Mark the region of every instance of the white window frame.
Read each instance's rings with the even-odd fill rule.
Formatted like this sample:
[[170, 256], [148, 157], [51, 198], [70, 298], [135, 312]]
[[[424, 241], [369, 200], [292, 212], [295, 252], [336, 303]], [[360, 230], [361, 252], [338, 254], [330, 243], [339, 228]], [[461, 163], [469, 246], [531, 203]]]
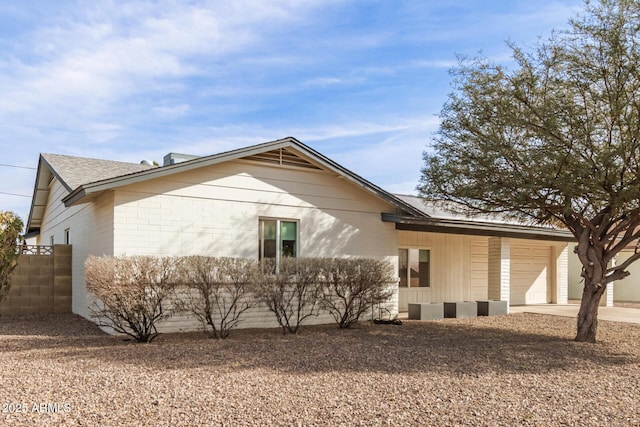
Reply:
[[296, 239], [295, 258], [300, 258], [300, 220], [291, 218], [267, 217], [259, 217], [258, 224], [258, 258], [261, 262], [264, 257], [264, 221], [276, 221], [276, 270], [279, 266], [281, 257], [280, 234], [280, 226], [282, 222], [292, 222], [296, 224]]

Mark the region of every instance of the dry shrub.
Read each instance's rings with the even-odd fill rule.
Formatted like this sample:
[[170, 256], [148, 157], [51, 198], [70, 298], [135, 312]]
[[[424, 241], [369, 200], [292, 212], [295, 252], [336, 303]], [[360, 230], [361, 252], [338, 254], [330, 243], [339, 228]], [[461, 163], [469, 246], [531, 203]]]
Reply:
[[205, 328], [210, 327], [213, 338], [227, 338], [230, 332], [240, 321], [241, 315], [251, 307], [250, 291], [258, 270], [257, 262], [245, 259], [208, 257], [204, 256], [189, 256], [182, 258], [180, 270], [180, 281], [187, 287], [189, 291], [183, 302], [185, 308], [189, 311], [203, 324]]
[[292, 258], [286, 257], [281, 259], [276, 273], [270, 273], [276, 271], [274, 259], [263, 259], [263, 269], [256, 286], [256, 295], [274, 314], [283, 332], [297, 333], [302, 322], [309, 317], [318, 315], [318, 303], [321, 290], [319, 279], [321, 263], [319, 259], [309, 258]]
[[87, 290], [98, 299], [90, 306], [90, 314], [100, 326], [111, 327], [117, 332], [131, 336], [139, 342], [150, 342], [159, 335], [155, 323], [171, 316], [176, 310], [167, 303], [174, 294], [177, 286], [177, 259], [172, 257], [132, 256], [115, 257], [111, 256], [100, 257], [90, 256], [85, 263]]
[[323, 282], [320, 306], [330, 313], [340, 328], [347, 328], [360, 319], [362, 315], [375, 305], [386, 302], [391, 296], [392, 292], [389, 288], [389, 284], [395, 281], [393, 267], [389, 262], [363, 258], [361, 259], [322, 259], [321, 264]]

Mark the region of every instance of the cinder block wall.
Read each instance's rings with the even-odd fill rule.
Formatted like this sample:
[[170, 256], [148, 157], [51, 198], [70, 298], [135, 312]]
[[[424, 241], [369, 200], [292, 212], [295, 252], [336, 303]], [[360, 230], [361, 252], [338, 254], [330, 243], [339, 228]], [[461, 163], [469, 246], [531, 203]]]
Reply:
[[53, 245], [53, 255], [39, 255], [23, 254], [19, 257], [17, 266], [11, 278], [11, 288], [7, 296], [0, 304], [0, 314], [37, 314], [71, 312], [71, 292], [72, 286], [71, 275], [72, 245]]

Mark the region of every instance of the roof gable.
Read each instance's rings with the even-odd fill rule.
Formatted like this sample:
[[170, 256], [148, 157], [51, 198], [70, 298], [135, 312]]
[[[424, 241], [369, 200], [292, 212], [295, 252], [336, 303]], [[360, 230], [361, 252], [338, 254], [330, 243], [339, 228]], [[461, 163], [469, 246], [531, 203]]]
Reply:
[[425, 216], [421, 211], [336, 163], [292, 137], [288, 137], [283, 139], [203, 157], [168, 166], [146, 170], [127, 175], [118, 176], [82, 185], [74, 189], [63, 201], [68, 206], [87, 201], [94, 195], [106, 190], [144, 181], [213, 165], [228, 161], [241, 159], [258, 161], [273, 164], [319, 169], [332, 172], [343, 178], [385, 200], [407, 214], [412, 215]]
[[323, 170], [333, 173], [384, 200], [405, 214], [413, 216], [425, 216], [420, 210], [336, 163], [292, 137], [288, 137], [283, 139], [225, 152], [209, 156], [200, 157], [168, 166], [156, 167], [146, 165], [50, 154], [41, 154], [31, 211], [28, 222], [28, 232], [38, 232], [48, 194], [48, 184], [52, 176], [56, 176], [70, 193], [62, 201], [68, 206], [90, 201], [97, 195], [104, 191], [132, 184], [234, 160], [241, 159], [275, 165]]
[[70, 192], [79, 186], [119, 176], [122, 176], [154, 168], [154, 166], [125, 162], [78, 157], [65, 155], [42, 153], [41, 158], [51, 171]]
[[41, 153], [38, 164], [34, 189], [27, 225], [27, 235], [36, 232], [40, 227], [49, 194], [49, 188], [51, 181], [55, 176], [70, 194], [76, 188], [89, 183], [119, 176], [130, 174], [149, 169], [154, 167], [148, 165], [114, 161], [55, 154]]
[[289, 148], [279, 148], [270, 151], [259, 153], [243, 158], [245, 160], [253, 161], [263, 163], [287, 166], [293, 166], [319, 170], [323, 169], [308, 160], [301, 157], [293, 150]]

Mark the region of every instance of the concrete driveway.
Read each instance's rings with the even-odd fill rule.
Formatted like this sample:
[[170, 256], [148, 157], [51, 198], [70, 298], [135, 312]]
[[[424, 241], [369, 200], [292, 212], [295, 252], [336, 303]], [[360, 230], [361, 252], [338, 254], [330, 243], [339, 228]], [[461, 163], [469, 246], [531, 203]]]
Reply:
[[[573, 304], [560, 305], [558, 304], [542, 304], [536, 305], [509, 306], [509, 313], [519, 313], [526, 312], [531, 313], [544, 314], [576, 318], [579, 310], [579, 305]], [[615, 307], [605, 307], [601, 306], [598, 311], [598, 319], [602, 320], [623, 322], [640, 324], [640, 309], [635, 308]]]

